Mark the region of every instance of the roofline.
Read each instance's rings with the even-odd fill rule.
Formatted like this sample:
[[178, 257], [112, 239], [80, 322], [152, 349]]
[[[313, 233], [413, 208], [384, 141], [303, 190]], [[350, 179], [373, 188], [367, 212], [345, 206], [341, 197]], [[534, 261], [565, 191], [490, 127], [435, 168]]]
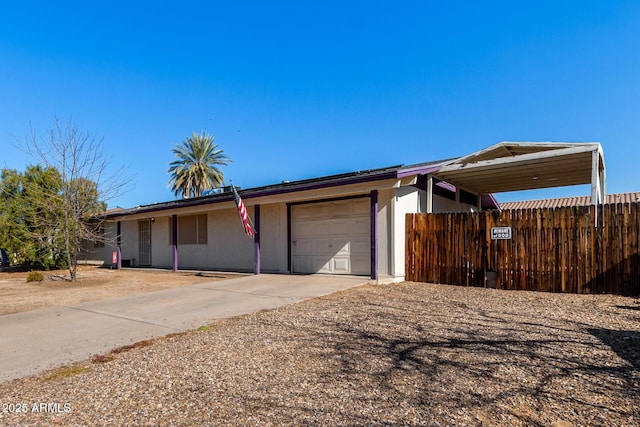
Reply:
[[[250, 199], [332, 187], [403, 178], [414, 175], [426, 175], [438, 172], [441, 167], [461, 158], [456, 158], [404, 166], [399, 165], [382, 168], [359, 171], [301, 180], [246, 189], [237, 191], [244, 200]], [[171, 201], [139, 206], [132, 208], [107, 213], [101, 218], [108, 219], [113, 219], [137, 214], [159, 212], [181, 208], [202, 206], [228, 202], [234, 200], [233, 192], [229, 192], [186, 199], [179, 199]], [[499, 209], [499, 204], [492, 194], [482, 194], [482, 207]]]
[[[377, 169], [359, 171], [282, 183], [246, 189], [237, 191], [244, 200], [249, 199], [325, 188], [385, 180], [402, 178], [407, 176], [427, 174], [436, 171], [444, 161], [437, 161], [428, 163], [407, 166], [399, 165]], [[211, 195], [188, 199], [181, 199], [136, 207], [119, 211], [103, 216], [106, 220], [135, 214], [157, 212], [179, 208], [199, 206], [226, 202], [234, 200], [233, 192], [227, 192], [219, 194]]]
[[[452, 164], [466, 164], [468, 159], [476, 157], [504, 146], [511, 145], [532, 147], [537, 146], [541, 148], [546, 148], [558, 150], [569, 148], [579, 151], [597, 151], [603, 161], [602, 145], [598, 142], [538, 142], [516, 141], [502, 141], [485, 148], [461, 157], [449, 160], [443, 166], [448, 166]], [[475, 162], [476, 163], [488, 162], [486, 160]], [[520, 157], [529, 155], [531, 154], [522, 154]]]

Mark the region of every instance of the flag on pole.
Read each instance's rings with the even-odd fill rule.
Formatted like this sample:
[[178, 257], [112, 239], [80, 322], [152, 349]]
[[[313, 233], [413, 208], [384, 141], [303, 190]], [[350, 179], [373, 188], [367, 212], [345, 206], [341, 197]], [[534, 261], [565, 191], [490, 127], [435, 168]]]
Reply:
[[248, 236], [253, 238], [255, 234], [251, 224], [250, 225], [250, 220], [248, 214], [244, 205], [239, 195], [236, 190], [235, 186], [231, 182], [231, 187], [234, 194], [235, 201], [241, 221], [245, 232]]

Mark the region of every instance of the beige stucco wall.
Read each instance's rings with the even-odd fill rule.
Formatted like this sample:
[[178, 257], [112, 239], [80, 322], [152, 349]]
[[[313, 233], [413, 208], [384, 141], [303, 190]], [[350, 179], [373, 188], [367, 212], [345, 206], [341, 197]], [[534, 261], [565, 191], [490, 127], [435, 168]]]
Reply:
[[391, 276], [391, 262], [392, 252], [390, 244], [392, 240], [391, 225], [393, 224], [392, 211], [392, 202], [395, 193], [394, 189], [385, 189], [378, 192], [378, 271], [379, 279], [384, 280]]
[[260, 228], [261, 272], [286, 272], [288, 267], [287, 252], [287, 207], [285, 203], [260, 205]]
[[419, 191], [416, 187], [410, 186], [396, 188], [392, 201], [393, 223], [393, 227], [391, 231], [392, 239], [392, 261], [390, 273], [394, 281], [400, 281], [404, 279], [405, 273], [404, 263], [405, 259], [405, 217], [407, 213], [415, 213], [419, 212], [420, 206]]
[[172, 268], [172, 255], [173, 251], [170, 243], [171, 217], [158, 217], [151, 223], [152, 238], [151, 242], [152, 250], [151, 248], [152, 265], [155, 267], [168, 268]]
[[[178, 269], [212, 269], [223, 270], [252, 271], [254, 264], [254, 247], [253, 240], [244, 233], [236, 208], [217, 210], [207, 214], [207, 244], [178, 245]], [[252, 214], [252, 209], [248, 212]]]

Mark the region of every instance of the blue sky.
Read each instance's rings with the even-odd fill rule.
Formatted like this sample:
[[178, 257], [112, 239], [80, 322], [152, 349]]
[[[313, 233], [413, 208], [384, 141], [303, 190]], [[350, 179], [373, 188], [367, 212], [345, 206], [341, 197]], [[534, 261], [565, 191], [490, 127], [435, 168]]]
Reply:
[[[167, 187], [171, 148], [195, 131], [206, 130], [233, 161], [224, 171], [227, 179], [244, 188], [337, 173], [462, 156], [501, 141], [599, 141], [603, 146], [607, 168], [607, 193], [640, 191], [639, 145], [640, 133], [640, 1], [579, 1], [251, 2], [123, 2], [24, 2], [0, 6], [0, 167], [22, 170], [33, 161], [15, 148], [15, 140], [27, 136], [30, 125], [41, 134], [53, 125], [55, 116], [73, 119], [79, 127], [101, 138], [115, 166], [125, 165], [133, 177], [129, 192], [108, 204], [128, 207], [175, 199]], [[589, 188], [583, 187], [496, 195], [499, 201], [519, 199], [591, 194]]]

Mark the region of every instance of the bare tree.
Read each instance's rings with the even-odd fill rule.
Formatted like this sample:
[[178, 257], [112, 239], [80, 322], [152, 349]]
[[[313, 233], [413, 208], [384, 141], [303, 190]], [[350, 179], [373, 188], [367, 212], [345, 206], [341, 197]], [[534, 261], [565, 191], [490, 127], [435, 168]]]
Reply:
[[31, 125], [29, 135], [21, 146], [34, 158], [48, 168], [55, 168], [60, 176], [60, 190], [43, 202], [42, 208], [52, 214], [47, 216], [47, 226], [52, 227], [61, 238], [71, 281], [76, 279], [78, 259], [83, 241], [89, 241], [109, 243], [110, 238], [103, 234], [104, 226], [102, 218], [107, 206], [107, 202], [123, 194], [131, 179], [126, 176], [124, 168], [111, 168], [111, 159], [103, 153], [103, 140], [79, 128], [71, 118], [63, 122], [56, 117], [54, 126], [48, 130], [46, 136], [39, 137]]

